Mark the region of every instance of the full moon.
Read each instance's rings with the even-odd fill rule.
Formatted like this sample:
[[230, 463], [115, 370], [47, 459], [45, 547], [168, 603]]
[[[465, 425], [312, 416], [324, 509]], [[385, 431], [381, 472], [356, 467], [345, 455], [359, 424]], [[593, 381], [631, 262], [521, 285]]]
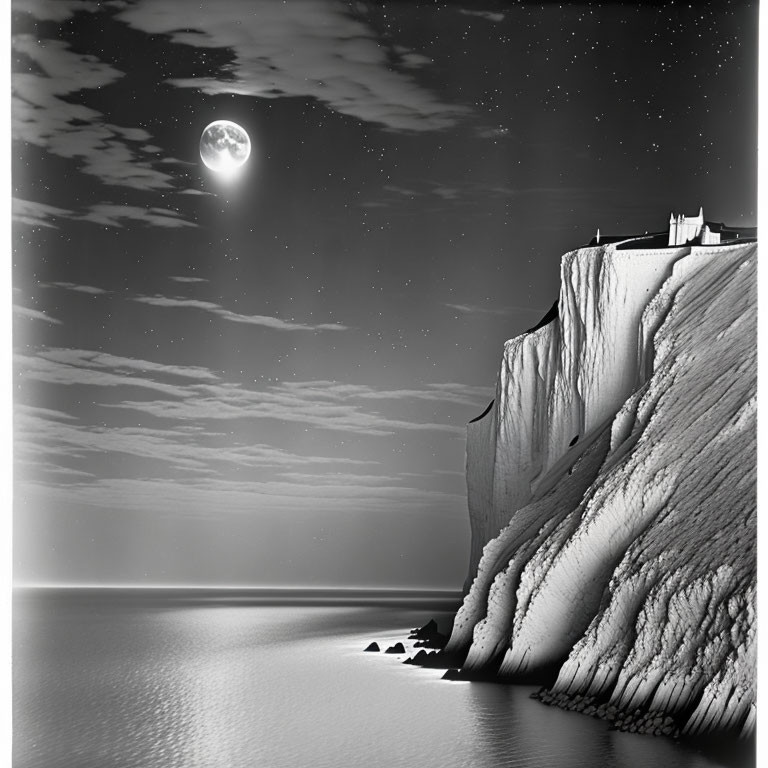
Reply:
[[251, 144], [248, 134], [242, 127], [235, 123], [227, 120], [218, 120], [209, 124], [203, 131], [200, 141], [200, 151], [201, 159], [207, 167], [218, 173], [231, 173], [241, 166], [248, 160], [251, 149]]

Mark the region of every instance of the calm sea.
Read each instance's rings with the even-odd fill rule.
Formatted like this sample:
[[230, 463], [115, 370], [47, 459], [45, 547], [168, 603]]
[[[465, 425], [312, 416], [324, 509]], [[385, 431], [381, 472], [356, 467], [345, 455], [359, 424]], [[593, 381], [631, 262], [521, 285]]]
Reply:
[[733, 766], [750, 764], [742, 755], [707, 756], [691, 746], [669, 740], [610, 731], [605, 722], [544, 706], [528, 697], [533, 687], [441, 681], [442, 671], [402, 666], [403, 657], [361, 652], [374, 639], [383, 647], [406, 637], [408, 630], [434, 617], [447, 629], [452, 600], [351, 597], [344, 601], [330, 595], [292, 599], [237, 594], [159, 591], [24, 590], [16, 593], [14, 609], [14, 764], [18, 768], [197, 768], [450, 767], [633, 768]]

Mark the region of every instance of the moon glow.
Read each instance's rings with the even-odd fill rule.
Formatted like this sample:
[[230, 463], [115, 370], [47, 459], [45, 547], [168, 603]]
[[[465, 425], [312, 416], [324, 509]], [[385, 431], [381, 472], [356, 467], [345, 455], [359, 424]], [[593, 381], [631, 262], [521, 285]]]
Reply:
[[218, 173], [231, 174], [248, 160], [251, 150], [251, 144], [248, 134], [242, 127], [235, 123], [227, 120], [218, 120], [209, 124], [204, 130], [200, 139], [200, 155], [203, 162], [210, 169]]

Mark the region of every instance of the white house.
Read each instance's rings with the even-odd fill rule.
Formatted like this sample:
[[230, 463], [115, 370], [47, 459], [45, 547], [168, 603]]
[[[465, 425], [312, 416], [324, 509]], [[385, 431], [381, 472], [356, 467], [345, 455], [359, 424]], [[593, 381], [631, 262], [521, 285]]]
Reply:
[[712, 232], [709, 227], [704, 221], [703, 208], [701, 206], [697, 217], [689, 217], [682, 214], [675, 217], [674, 213], [670, 213], [668, 246], [683, 245], [700, 237], [701, 244], [720, 244], [720, 233]]

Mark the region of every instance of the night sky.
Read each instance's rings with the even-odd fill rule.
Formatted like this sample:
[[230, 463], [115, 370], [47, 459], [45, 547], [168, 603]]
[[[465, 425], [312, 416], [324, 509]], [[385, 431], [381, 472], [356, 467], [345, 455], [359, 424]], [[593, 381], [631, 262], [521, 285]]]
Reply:
[[[15, 576], [18, 582], [459, 587], [465, 576], [469, 539], [464, 480], [464, 425], [491, 401], [504, 341], [535, 325], [557, 297], [560, 255], [602, 234], [632, 234], [665, 229], [671, 210], [743, 227], [756, 224], [757, 3], [461, 3], [186, 0], [26, 0], [13, 4], [13, 65]], [[203, 128], [217, 118], [239, 122], [251, 136], [252, 155], [236, 179], [224, 181], [201, 163], [198, 144]]]

